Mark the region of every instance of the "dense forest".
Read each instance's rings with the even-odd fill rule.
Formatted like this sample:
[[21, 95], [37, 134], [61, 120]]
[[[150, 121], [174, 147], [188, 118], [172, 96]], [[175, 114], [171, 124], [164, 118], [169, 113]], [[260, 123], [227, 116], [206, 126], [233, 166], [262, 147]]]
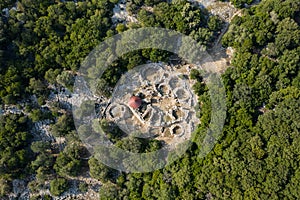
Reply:
[[[300, 63], [300, 2], [293, 0], [264, 0], [258, 4], [250, 7], [254, 0], [231, 0], [232, 4], [239, 8], [243, 8], [241, 16], [235, 16], [222, 40], [223, 47], [231, 47], [235, 50], [230, 66], [222, 76], [226, 90], [227, 117], [221, 138], [210, 153], [204, 158], [197, 157], [202, 146], [195, 142], [181, 159], [163, 169], [148, 173], [130, 173], [118, 172], [105, 166], [89, 154], [79, 139], [74, 126], [72, 115], [64, 103], [59, 101], [49, 101], [49, 95], [65, 90], [72, 91], [74, 79], [82, 61], [95, 46], [110, 36], [130, 29], [144, 27], [162, 27], [175, 30], [190, 36], [209, 50], [223, 25], [222, 19], [210, 14], [208, 10], [198, 8], [183, 0], [176, 0], [169, 3], [163, 0], [129, 0], [126, 4], [128, 12], [135, 16], [139, 22], [122, 23], [114, 24], [111, 19], [115, 0], [54, 1], [38, 0], [34, 1], [24, 0], [17, 1], [5, 0], [0, 2], [0, 10], [9, 9], [0, 13], [0, 103], [4, 106], [14, 106], [23, 112], [0, 115], [0, 198], [6, 199], [12, 190], [12, 181], [17, 178], [26, 180], [33, 199], [50, 199], [68, 190], [71, 179], [89, 170], [91, 176], [103, 183], [99, 191], [100, 199], [286, 199], [299, 199], [300, 177]], [[114, 86], [123, 73], [142, 63], [162, 61], [167, 62], [171, 54], [157, 49], [145, 49], [124, 55], [108, 68], [98, 86], [104, 96], [110, 96], [110, 92], [104, 89], [110, 86]], [[138, 139], [119, 140], [122, 134], [118, 128], [112, 129], [106, 121], [101, 121], [101, 126], [110, 132], [110, 136], [117, 146], [132, 152], [151, 151], [160, 147], [159, 143], [155, 141], [148, 142]], [[194, 88], [201, 106], [201, 123], [195, 133], [201, 136], [205, 134], [210, 120], [210, 104], [209, 93], [201, 82], [202, 78], [195, 72], [191, 78], [199, 81]], [[55, 138], [65, 138], [65, 142], [61, 144], [51, 140], [45, 141], [33, 134], [33, 128], [38, 122], [50, 121], [50, 134]], [[80, 181], [77, 188], [84, 193], [89, 186]], [[50, 194], [40, 195], [38, 191], [50, 188]]]
[[[299, 199], [299, 155], [299, 116], [300, 89], [299, 84], [300, 71], [299, 60], [300, 42], [299, 15], [300, 3], [295, 1], [266, 0], [254, 7], [243, 10], [242, 17], [235, 17], [223, 39], [223, 45], [233, 47], [235, 51], [230, 67], [222, 76], [226, 88], [228, 109], [226, 122], [223, 132], [222, 137], [211, 153], [206, 158], [199, 158], [198, 154], [200, 147], [194, 144], [183, 158], [161, 170], [144, 174], [122, 174], [117, 180], [104, 186], [100, 192], [101, 199], [239, 199]], [[204, 91], [200, 96], [202, 106], [201, 125], [198, 130], [198, 134], [204, 134], [209, 121], [209, 101], [208, 94]]]

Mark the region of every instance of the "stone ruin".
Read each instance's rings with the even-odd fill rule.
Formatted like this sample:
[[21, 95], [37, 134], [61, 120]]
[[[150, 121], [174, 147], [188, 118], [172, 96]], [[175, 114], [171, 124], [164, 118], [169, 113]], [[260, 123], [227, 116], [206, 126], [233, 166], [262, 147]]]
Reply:
[[[147, 138], [151, 137], [159, 140], [163, 140], [167, 143], [172, 143], [175, 141], [183, 141], [189, 139], [196, 126], [199, 122], [197, 117], [195, 109], [197, 102], [196, 96], [191, 90], [191, 85], [187, 75], [179, 72], [172, 67], [164, 65], [160, 63], [156, 64], [150, 63], [136, 68], [126, 73], [120, 80], [115, 88], [111, 102], [105, 113], [107, 119], [113, 121], [126, 133], [142, 138]], [[139, 97], [142, 101], [141, 105], [135, 109], [128, 104], [128, 100], [133, 96]]]

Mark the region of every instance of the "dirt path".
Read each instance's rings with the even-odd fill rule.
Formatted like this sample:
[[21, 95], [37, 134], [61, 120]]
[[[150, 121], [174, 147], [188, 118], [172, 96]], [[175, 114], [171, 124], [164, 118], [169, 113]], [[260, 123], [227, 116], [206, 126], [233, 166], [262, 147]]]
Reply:
[[242, 10], [238, 10], [235, 8], [229, 3], [222, 3], [222, 8], [226, 7], [228, 8], [224, 10], [228, 10], [232, 12], [228, 13], [222, 13], [218, 12], [219, 8], [218, 5], [216, 8], [213, 4], [208, 7], [212, 13], [219, 16], [225, 23], [224, 27], [222, 28], [221, 32], [215, 42], [215, 43], [211, 49], [208, 49], [209, 54], [213, 57], [214, 61], [214, 66], [215, 66], [213, 70], [218, 73], [222, 73], [229, 67], [231, 58], [233, 53], [229, 51], [229, 48], [226, 48], [222, 47], [222, 43], [221, 42], [222, 38], [227, 31], [233, 18], [238, 15], [239, 17], [242, 13]]

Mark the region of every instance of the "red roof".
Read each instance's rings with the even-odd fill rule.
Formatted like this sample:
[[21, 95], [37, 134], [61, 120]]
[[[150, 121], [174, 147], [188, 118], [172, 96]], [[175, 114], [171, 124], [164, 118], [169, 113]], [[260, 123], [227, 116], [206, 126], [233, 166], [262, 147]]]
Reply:
[[140, 107], [142, 103], [142, 102], [141, 98], [136, 96], [132, 96], [129, 100], [128, 104], [131, 108], [136, 109]]

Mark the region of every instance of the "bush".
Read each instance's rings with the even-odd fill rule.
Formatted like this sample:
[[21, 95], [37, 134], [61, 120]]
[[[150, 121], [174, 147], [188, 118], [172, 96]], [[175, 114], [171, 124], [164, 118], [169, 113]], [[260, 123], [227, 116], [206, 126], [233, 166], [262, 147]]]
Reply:
[[200, 74], [199, 70], [195, 69], [191, 69], [190, 76], [190, 78], [194, 80], [198, 80], [200, 83], [202, 81], [201, 72]]
[[50, 193], [55, 196], [59, 196], [68, 189], [68, 181], [66, 179], [62, 178], [58, 178], [53, 180], [50, 182]]
[[104, 185], [101, 187], [99, 192], [100, 198], [102, 200], [114, 199], [118, 199], [118, 195], [119, 189], [116, 185], [110, 182], [108, 182], [108, 183]]
[[[41, 188], [42, 188], [42, 183], [41, 185], [38, 181], [34, 180], [35, 181], [32, 181], [28, 183], [28, 187], [31, 193], [38, 193]], [[40, 198], [34, 197], [31, 199], [38, 199]]]
[[6, 195], [10, 192], [11, 192], [11, 187], [7, 180], [1, 179], [0, 180], [0, 197], [4, 197]]
[[80, 182], [82, 183], [79, 183], [79, 190], [84, 193], [88, 191], [88, 184], [84, 182]]
[[115, 174], [116, 172], [116, 171], [103, 164], [96, 159], [97, 158], [91, 157], [88, 162], [90, 170], [90, 176], [101, 181], [102, 182], [106, 182], [110, 180], [112, 180], [114, 172]]

